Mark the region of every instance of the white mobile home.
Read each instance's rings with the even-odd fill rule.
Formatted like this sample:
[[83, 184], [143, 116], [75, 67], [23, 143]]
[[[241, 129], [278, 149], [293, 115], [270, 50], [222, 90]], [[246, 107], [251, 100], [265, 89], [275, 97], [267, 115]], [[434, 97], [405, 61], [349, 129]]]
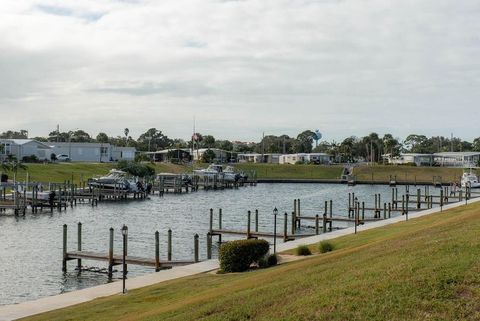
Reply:
[[442, 153], [437, 153], [433, 154], [434, 159], [435, 163], [441, 166], [466, 167], [474, 167], [478, 166], [480, 159], [480, 152], [444, 152]]
[[29, 139], [0, 139], [0, 159], [5, 159], [9, 154], [13, 156], [19, 160], [21, 160], [25, 157], [34, 156], [39, 160], [49, 160], [51, 152], [51, 147], [41, 142], [35, 140]]
[[112, 146], [111, 149], [111, 156], [113, 160], [114, 161], [125, 160], [132, 161], [135, 159], [136, 149], [135, 147], [128, 147]]
[[66, 142], [60, 142], [56, 143], [52, 143], [52, 148], [53, 152], [57, 155], [61, 154], [68, 155], [71, 161], [76, 162], [108, 162], [113, 160], [111, 157], [111, 145], [107, 143], [88, 143]]
[[410, 164], [414, 164], [417, 166], [432, 166], [433, 164], [433, 155], [431, 154], [409, 153], [403, 153], [398, 156], [392, 158], [390, 154], [383, 155], [384, 158], [387, 159], [389, 164], [400, 165]]

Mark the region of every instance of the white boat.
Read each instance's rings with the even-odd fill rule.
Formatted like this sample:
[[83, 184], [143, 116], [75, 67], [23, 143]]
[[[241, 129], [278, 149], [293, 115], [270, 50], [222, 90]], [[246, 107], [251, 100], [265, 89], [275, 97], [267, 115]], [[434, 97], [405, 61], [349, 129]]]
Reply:
[[222, 179], [222, 178], [227, 181], [230, 181], [234, 182], [239, 180], [240, 178], [240, 174], [236, 173], [235, 172], [232, 166], [227, 166], [225, 170], [224, 170], [222, 165], [215, 164], [211, 164], [205, 169], [194, 170], [193, 173], [201, 177], [207, 177], [211, 178], [216, 177]]
[[461, 180], [461, 186], [465, 188], [465, 187], [476, 188], [480, 188], [480, 182], [478, 176], [473, 173], [471, 169], [469, 170], [471, 171], [463, 173]]
[[98, 178], [94, 178], [89, 181], [88, 185], [92, 187], [96, 187], [106, 189], [111, 189], [124, 190], [130, 192], [137, 192], [142, 189], [142, 185], [139, 181], [134, 178], [130, 177], [126, 172], [119, 170], [113, 169], [106, 175]]

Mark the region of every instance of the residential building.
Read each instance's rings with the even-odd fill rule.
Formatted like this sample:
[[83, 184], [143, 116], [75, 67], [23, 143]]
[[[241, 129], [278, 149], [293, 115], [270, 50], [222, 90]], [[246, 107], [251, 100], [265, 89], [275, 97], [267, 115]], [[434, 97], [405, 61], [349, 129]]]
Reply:
[[15, 157], [16, 159], [21, 160], [25, 157], [36, 156], [38, 160], [50, 160], [51, 147], [44, 143], [35, 140], [29, 139], [0, 139], [0, 159], [4, 159], [11, 155]]
[[434, 162], [439, 165], [442, 166], [465, 167], [475, 167], [479, 165], [480, 159], [480, 152], [444, 152], [440, 153], [433, 153]]
[[52, 152], [57, 155], [61, 154], [68, 155], [72, 162], [108, 162], [122, 160], [134, 160], [136, 149], [133, 147], [121, 147], [113, 146], [108, 143], [90, 143], [68, 142], [52, 142]]

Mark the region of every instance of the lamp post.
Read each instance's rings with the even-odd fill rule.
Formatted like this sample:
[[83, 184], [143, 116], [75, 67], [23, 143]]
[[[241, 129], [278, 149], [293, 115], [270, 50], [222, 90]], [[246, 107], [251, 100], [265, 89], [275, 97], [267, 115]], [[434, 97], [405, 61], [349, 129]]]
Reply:
[[275, 255], [276, 253], [276, 233], [277, 219], [278, 209], [275, 207], [273, 211], [274, 219], [274, 238], [273, 251]]
[[123, 262], [122, 260], [123, 266], [123, 285], [122, 290], [123, 294], [126, 294], [127, 290], [125, 285], [126, 277], [126, 250], [128, 231], [128, 227], [125, 225], [124, 224], [122, 228], [123, 244]]

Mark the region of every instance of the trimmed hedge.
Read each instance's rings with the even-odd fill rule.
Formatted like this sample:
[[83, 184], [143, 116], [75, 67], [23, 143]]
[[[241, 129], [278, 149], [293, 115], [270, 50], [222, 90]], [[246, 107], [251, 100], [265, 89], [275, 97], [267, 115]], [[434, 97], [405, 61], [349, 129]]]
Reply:
[[248, 240], [239, 240], [228, 242], [222, 245], [219, 252], [220, 267], [223, 272], [242, 272], [248, 270], [251, 264], [257, 262], [269, 252], [269, 243], [264, 240], [250, 239]]

